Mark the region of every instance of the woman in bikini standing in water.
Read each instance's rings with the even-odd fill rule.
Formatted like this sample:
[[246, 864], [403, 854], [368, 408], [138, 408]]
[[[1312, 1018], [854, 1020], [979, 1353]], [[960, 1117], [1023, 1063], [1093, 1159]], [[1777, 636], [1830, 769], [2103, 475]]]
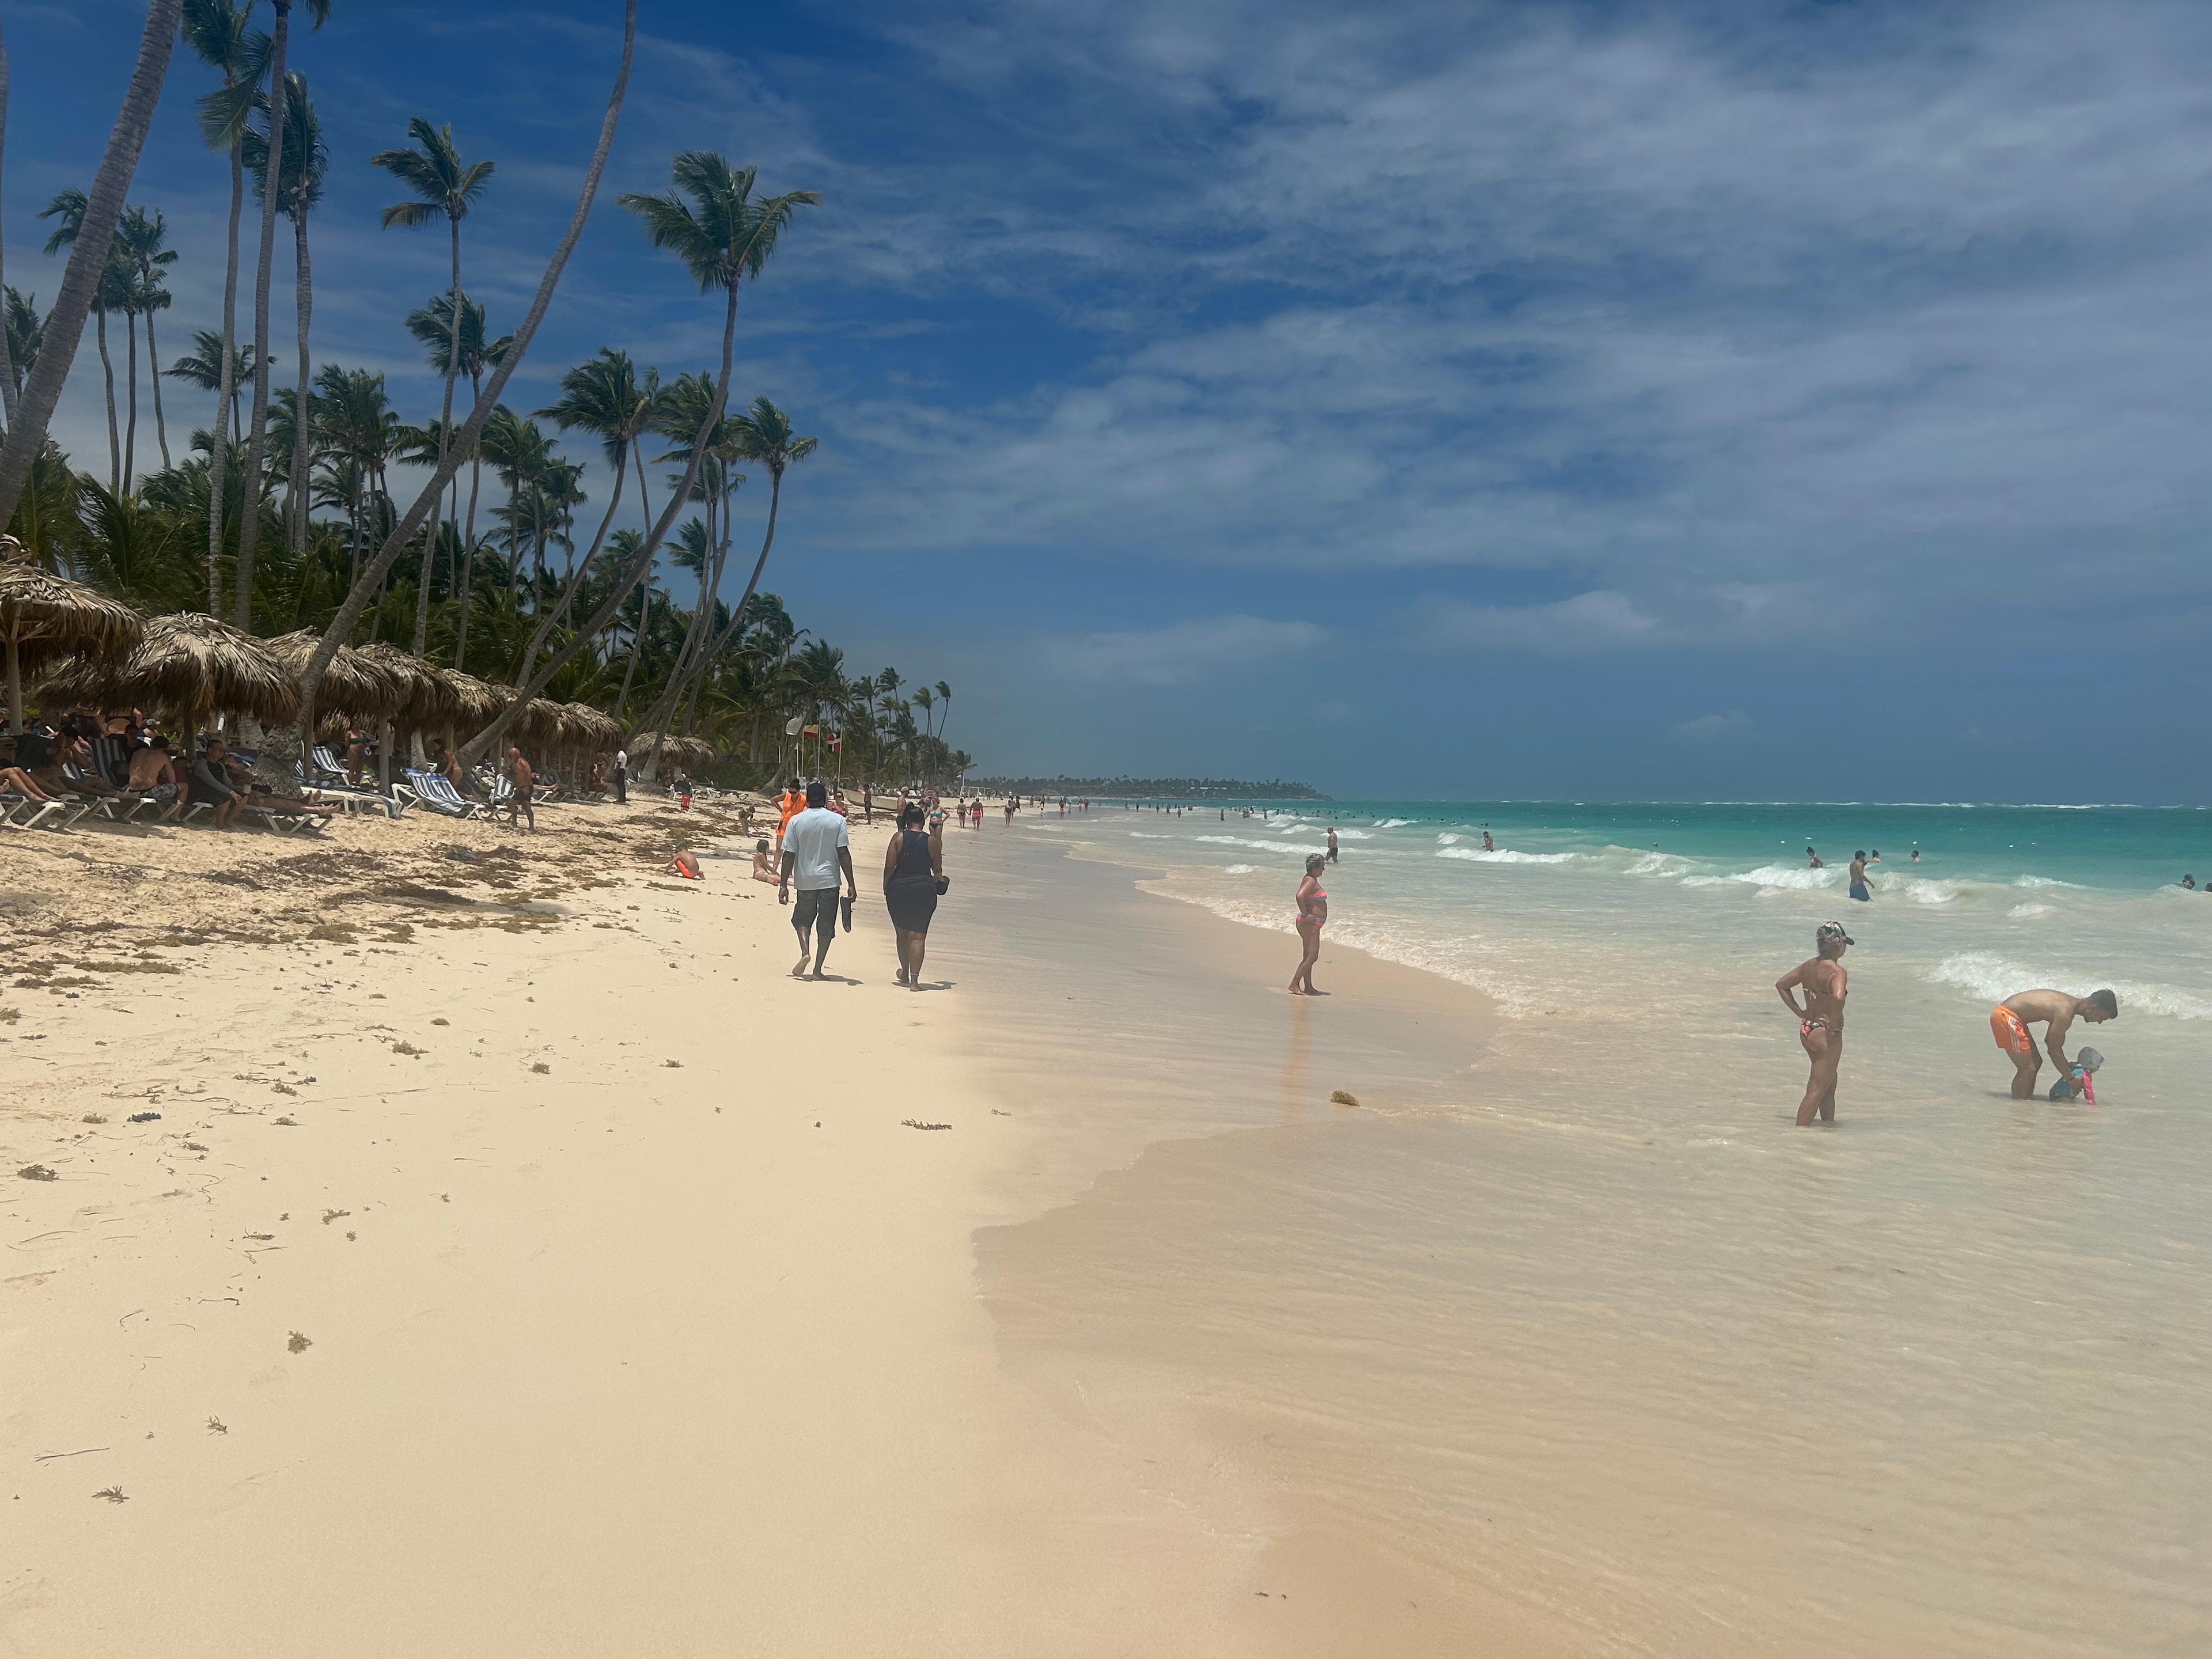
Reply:
[[1303, 948], [1303, 957], [1288, 986], [1292, 995], [1324, 995], [1313, 986], [1312, 971], [1318, 959], [1322, 928], [1328, 918], [1327, 894], [1320, 884], [1320, 875], [1326, 865], [1326, 855], [1316, 853], [1306, 859], [1305, 873], [1297, 893], [1295, 924]]
[[[1795, 1120], [1798, 1127], [1810, 1126], [1817, 1115], [1823, 1123], [1833, 1123], [1838, 1074], [1842, 1046], [1847, 974], [1840, 960], [1851, 941], [1840, 922], [1823, 923], [1816, 932], [1816, 955], [1776, 981], [1778, 993], [1800, 1022], [1801, 1042], [1812, 1063], [1809, 1079]], [[1804, 996], [1802, 1006], [1792, 993], [1800, 989]]]

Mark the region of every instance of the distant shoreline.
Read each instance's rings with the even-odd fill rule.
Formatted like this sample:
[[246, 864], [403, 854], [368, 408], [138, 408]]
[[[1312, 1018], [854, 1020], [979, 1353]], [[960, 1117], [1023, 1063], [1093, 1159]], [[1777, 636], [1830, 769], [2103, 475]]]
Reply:
[[1064, 777], [971, 778], [966, 787], [985, 794], [1102, 797], [1133, 799], [1274, 801], [1284, 800], [1328, 801], [1334, 799], [1307, 783], [1279, 780], [1255, 781], [1221, 779], [1173, 778], [1078, 778]]

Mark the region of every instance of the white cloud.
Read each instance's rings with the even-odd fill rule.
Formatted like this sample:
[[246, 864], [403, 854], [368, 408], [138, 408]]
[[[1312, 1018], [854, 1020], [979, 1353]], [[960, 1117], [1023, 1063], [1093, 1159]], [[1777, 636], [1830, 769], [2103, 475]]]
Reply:
[[1141, 0], [1131, 9], [1011, 3], [953, 25], [897, 25], [937, 82], [1035, 136], [1015, 166], [949, 163], [990, 216], [948, 240], [933, 191], [884, 203], [872, 234], [917, 289], [970, 284], [1051, 306], [1101, 340], [1091, 365], [992, 404], [859, 398], [834, 411], [840, 441], [873, 483], [838, 533], [887, 545], [1029, 545], [1081, 556], [1264, 563], [1565, 567], [1623, 606], [1473, 620], [1486, 636], [1662, 640], [1699, 633], [1646, 594], [1679, 584], [1720, 598], [1814, 573], [1864, 598], [1826, 621], [1899, 635], [1972, 612], [1996, 569], [2031, 586], [2095, 547], [2108, 590], [2212, 592], [2182, 551], [2212, 502], [2198, 457], [2212, 437], [2212, 344], [2196, 320], [2212, 270], [2212, 222], [2200, 212], [2212, 13], [2157, 3], [2033, 4], [1746, 16], [1732, 9], [1407, 6], [1394, 13], [1224, 0]]
[[1203, 620], [1188, 620], [1150, 631], [1098, 632], [1046, 642], [1045, 660], [1054, 670], [1075, 678], [1163, 687], [1194, 682], [1217, 670], [1242, 665], [1311, 648], [1324, 638], [1323, 629], [1307, 622], [1270, 620], [1234, 614]]
[[1554, 603], [1518, 607], [1479, 606], [1441, 601], [1426, 610], [1430, 638], [1438, 643], [1573, 654], [1625, 648], [1645, 647], [1668, 642], [1658, 618], [1641, 611], [1626, 593], [1610, 590], [1594, 590]]
[[1740, 737], [1748, 732], [1753, 723], [1745, 711], [1732, 708], [1724, 714], [1711, 714], [1671, 726], [1668, 729], [1669, 736], [1680, 741], [1698, 744], [1713, 744]]

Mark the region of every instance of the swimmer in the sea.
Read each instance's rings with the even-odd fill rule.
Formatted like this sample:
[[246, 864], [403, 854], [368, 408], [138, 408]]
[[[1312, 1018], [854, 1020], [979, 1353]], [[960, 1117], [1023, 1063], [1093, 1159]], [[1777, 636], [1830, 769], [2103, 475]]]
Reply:
[[1870, 891], [1867, 882], [1866, 869], [1869, 856], [1863, 851], [1856, 851], [1849, 870], [1849, 898], [1861, 902], [1870, 902]]
[[[1778, 994], [1800, 1022], [1801, 1043], [1811, 1061], [1810, 1075], [1795, 1120], [1798, 1127], [1810, 1126], [1817, 1116], [1823, 1123], [1833, 1123], [1848, 977], [1840, 958], [1853, 942], [1840, 922], [1822, 923], [1816, 932], [1816, 955], [1776, 981]], [[1802, 991], [1802, 1006], [1794, 993]]]

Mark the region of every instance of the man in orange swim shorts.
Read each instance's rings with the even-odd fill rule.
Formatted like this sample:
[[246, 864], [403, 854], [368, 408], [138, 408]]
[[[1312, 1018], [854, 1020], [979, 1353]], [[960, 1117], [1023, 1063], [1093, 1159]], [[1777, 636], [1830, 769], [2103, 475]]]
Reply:
[[1992, 1009], [1989, 1020], [1996, 1045], [2009, 1055], [2016, 1069], [2010, 1092], [2016, 1101], [2033, 1097], [2041, 1060], [2028, 1025], [2046, 1023], [2045, 1047], [2063, 1079], [2072, 1077], [2073, 1067], [2064, 1053], [2064, 1036], [2076, 1018], [2095, 1024], [2118, 1017], [2117, 998], [2110, 989], [2101, 989], [2087, 997], [2075, 997], [2052, 989], [2036, 989], [2014, 995]]

